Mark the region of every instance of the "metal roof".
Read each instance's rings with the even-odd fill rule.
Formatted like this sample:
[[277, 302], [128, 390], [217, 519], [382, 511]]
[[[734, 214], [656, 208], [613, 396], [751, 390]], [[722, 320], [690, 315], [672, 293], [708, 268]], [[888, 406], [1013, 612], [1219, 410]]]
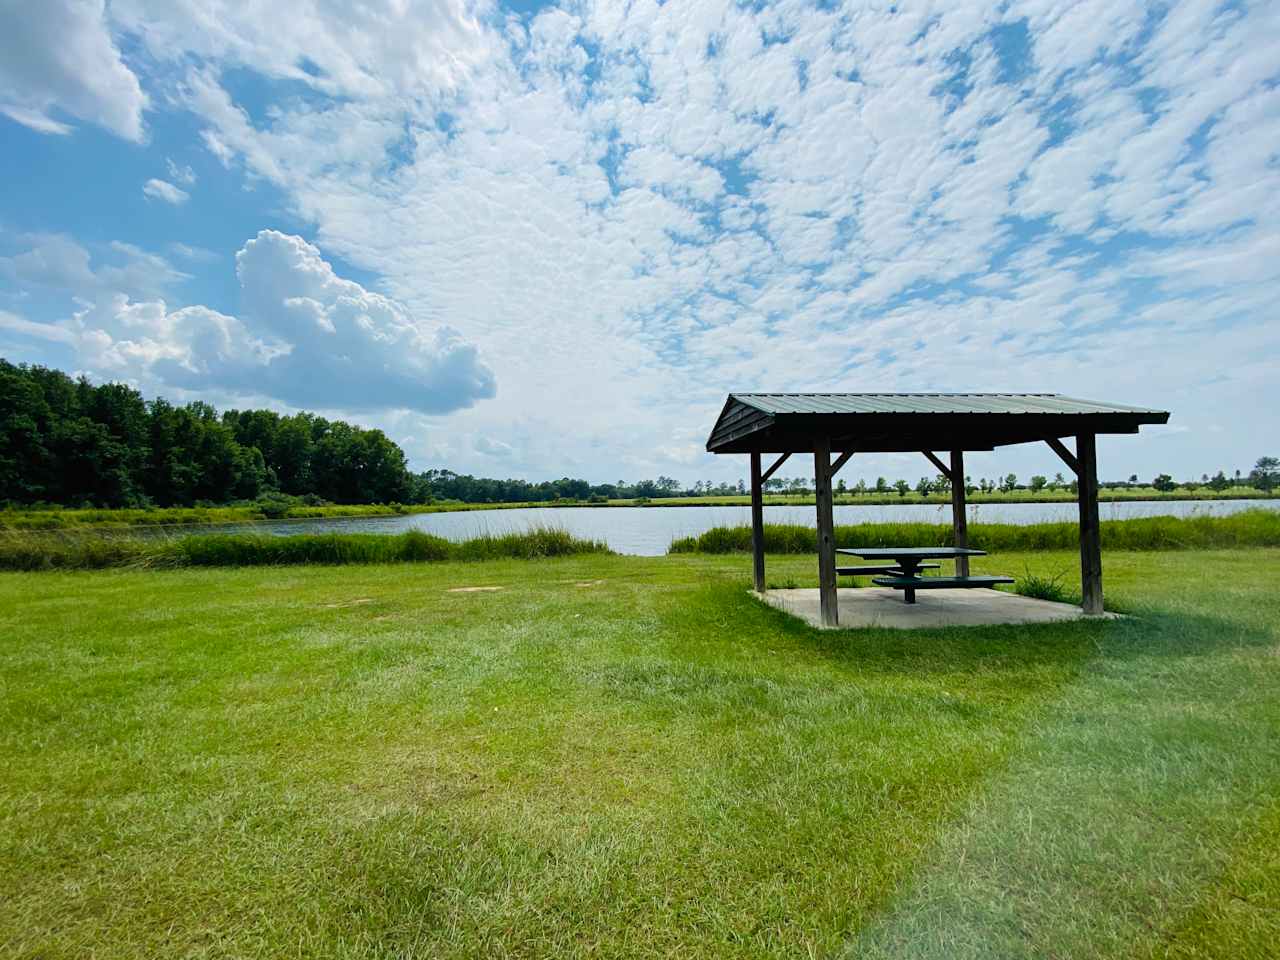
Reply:
[[757, 451], [794, 452], [812, 450], [814, 438], [827, 437], [839, 448], [876, 452], [934, 449], [989, 449], [996, 446], [1090, 433], [1136, 433], [1141, 424], [1166, 423], [1170, 414], [1166, 411], [1082, 399], [1047, 393], [731, 393], [706, 445], [709, 452], [734, 453]]
[[732, 393], [729, 397], [769, 414], [885, 413], [970, 414], [1074, 414], [1115, 413], [1157, 413], [1161, 411], [1073, 398], [1051, 393]]

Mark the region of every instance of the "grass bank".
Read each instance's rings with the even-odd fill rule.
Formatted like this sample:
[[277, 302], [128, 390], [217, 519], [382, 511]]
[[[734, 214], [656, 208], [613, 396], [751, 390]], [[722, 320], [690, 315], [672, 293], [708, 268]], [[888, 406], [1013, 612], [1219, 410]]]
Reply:
[[94, 532], [76, 531], [0, 534], [0, 569], [31, 571], [65, 569], [98, 569], [114, 567], [160, 568], [226, 566], [374, 564], [540, 558], [609, 552], [606, 543], [578, 538], [560, 529], [546, 528], [520, 533], [485, 535], [458, 542], [416, 531], [394, 534], [301, 534], [283, 537], [263, 534], [216, 534], [161, 537], [103, 536]]
[[55, 531], [85, 528], [122, 530], [133, 527], [189, 527], [285, 520], [390, 517], [426, 513], [513, 509], [540, 506], [586, 505], [582, 504], [546, 503], [469, 504], [454, 501], [416, 505], [388, 504], [311, 506], [303, 504], [286, 505], [263, 503], [210, 507], [179, 507], [138, 509], [74, 508], [0, 509], [0, 531]]
[[[315, 958], [612, 957], [1186, 958], [1271, 956], [1280, 933], [1280, 604], [1274, 584], [1280, 549], [1106, 554], [1108, 600], [1136, 617], [1116, 621], [911, 632], [816, 632], [748, 597], [749, 566], [740, 557], [695, 555], [646, 559], [595, 555], [486, 564], [0, 573], [0, 954], [17, 957], [302, 956]], [[1076, 567], [1075, 554], [1039, 551], [998, 560], [1047, 575]], [[811, 557], [771, 557], [770, 573], [813, 584]]]
[[[1151, 517], [1101, 522], [1103, 548], [1119, 550], [1167, 550], [1257, 546], [1280, 546], [1280, 511], [1253, 509], [1222, 517]], [[968, 527], [970, 547], [994, 551], [1066, 550], [1076, 548], [1080, 540], [1076, 523], [1005, 524], [979, 523]], [[834, 538], [841, 546], [925, 546], [952, 545], [954, 532], [949, 524], [901, 523], [837, 525]], [[715, 527], [699, 535], [674, 540], [668, 552], [724, 554], [751, 550], [751, 530], [749, 526]], [[816, 530], [800, 525], [764, 524], [765, 553], [791, 554], [816, 552]]]

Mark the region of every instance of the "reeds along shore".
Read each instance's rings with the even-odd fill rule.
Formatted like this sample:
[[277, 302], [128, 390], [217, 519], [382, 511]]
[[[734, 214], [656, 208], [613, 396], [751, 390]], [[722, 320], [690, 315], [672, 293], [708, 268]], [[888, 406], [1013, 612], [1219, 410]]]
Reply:
[[[1223, 517], [1151, 517], [1101, 522], [1102, 543], [1106, 550], [1132, 551], [1280, 546], [1280, 511], [1254, 509]], [[1079, 530], [1073, 522], [1026, 524], [975, 523], [968, 528], [968, 545], [977, 549], [996, 551], [1073, 550], [1079, 546]], [[842, 546], [935, 546], [952, 544], [953, 532], [949, 524], [903, 523], [870, 523], [835, 527], [835, 541]], [[748, 526], [715, 527], [699, 535], [673, 541], [670, 553], [723, 553], [751, 551], [751, 530]], [[765, 553], [783, 554], [816, 553], [816, 530], [798, 525], [764, 524]]]
[[576, 537], [561, 529], [546, 528], [517, 533], [479, 536], [459, 543], [414, 530], [400, 534], [303, 534], [288, 536], [257, 534], [215, 534], [161, 537], [105, 536], [86, 531], [0, 534], [0, 569], [32, 571], [63, 569], [218, 567], [238, 567], [272, 565], [333, 565], [529, 559], [610, 552], [605, 543]]

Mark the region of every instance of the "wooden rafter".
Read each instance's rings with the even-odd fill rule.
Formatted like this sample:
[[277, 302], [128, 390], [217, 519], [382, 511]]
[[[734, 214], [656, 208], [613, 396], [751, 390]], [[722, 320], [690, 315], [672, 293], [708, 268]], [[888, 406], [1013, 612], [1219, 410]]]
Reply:
[[790, 457], [791, 453], [783, 453], [762, 475], [760, 481], [762, 485], [769, 480], [772, 476], [783, 464]]
[[1080, 473], [1080, 463], [1076, 456], [1065, 446], [1060, 439], [1054, 438], [1047, 438], [1046, 442], [1064, 462], [1078, 477]]
[[852, 450], [848, 450], [840, 455], [833, 463], [831, 467], [831, 476], [834, 476], [849, 460], [856, 452]]
[[954, 478], [952, 477], [950, 468], [941, 461], [936, 455], [929, 451], [921, 451], [925, 457], [929, 459], [932, 463], [948, 481], [954, 484]]

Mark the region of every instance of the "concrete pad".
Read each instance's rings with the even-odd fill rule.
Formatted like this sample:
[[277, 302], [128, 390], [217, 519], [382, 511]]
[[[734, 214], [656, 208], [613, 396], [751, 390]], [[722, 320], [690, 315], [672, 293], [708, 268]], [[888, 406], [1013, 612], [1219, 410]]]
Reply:
[[[1087, 619], [1079, 606], [1031, 598], [992, 589], [942, 589], [918, 591], [916, 604], [904, 604], [902, 591], [889, 588], [866, 588], [841, 589], [837, 591], [839, 628], [885, 627], [906, 629], [1041, 623]], [[769, 604], [821, 629], [819, 595], [817, 588], [802, 589], [776, 589], [753, 595]], [[1088, 619], [1113, 619], [1120, 615], [1105, 613]]]

